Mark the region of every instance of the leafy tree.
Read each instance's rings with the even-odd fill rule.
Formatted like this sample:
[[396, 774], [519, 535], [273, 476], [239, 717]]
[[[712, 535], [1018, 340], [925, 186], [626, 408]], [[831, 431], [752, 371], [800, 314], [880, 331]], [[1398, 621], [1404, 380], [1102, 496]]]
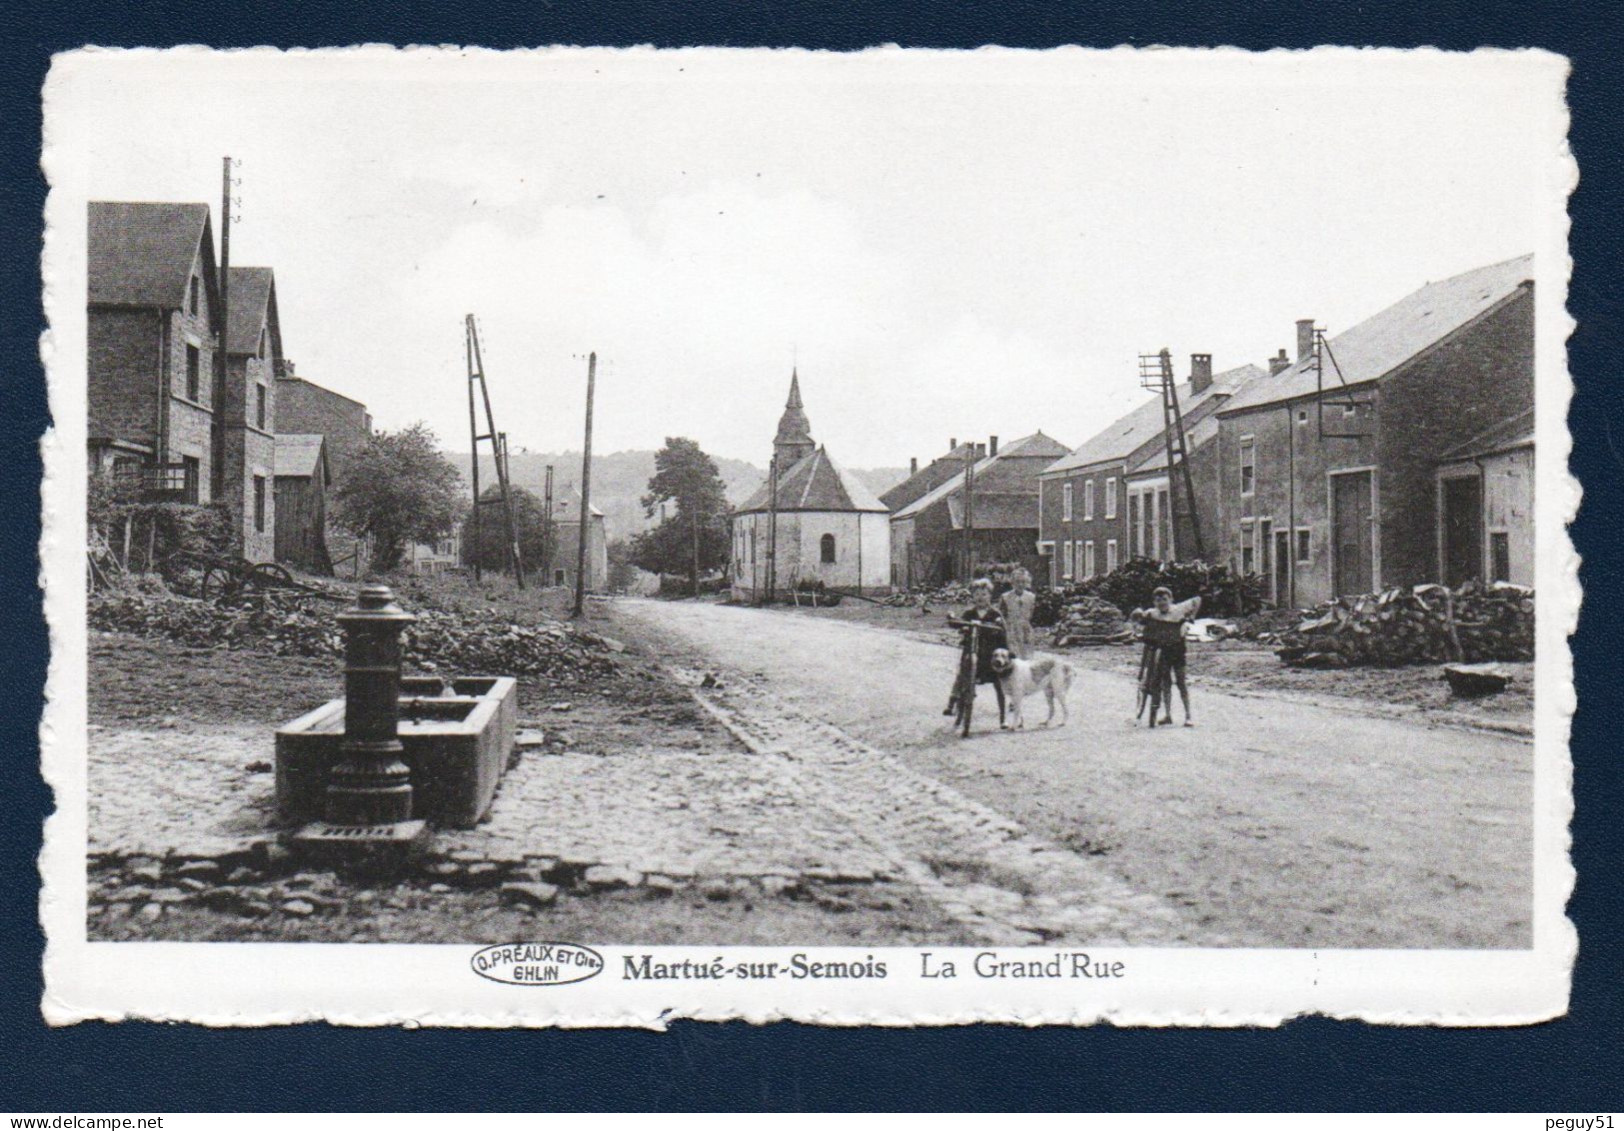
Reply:
[[396, 433], [376, 432], [354, 456], [335, 490], [336, 519], [349, 533], [373, 539], [372, 568], [381, 573], [398, 568], [408, 543], [436, 541], [448, 535], [462, 515], [460, 476], [440, 454], [437, 436], [421, 421]]
[[609, 583], [612, 590], [628, 590], [636, 583], [637, 567], [633, 560], [633, 549], [632, 540], [622, 537], [611, 539], [607, 545], [607, 554], [609, 561]]
[[[489, 501], [482, 506], [477, 541], [474, 537], [472, 524], [465, 526], [463, 557], [466, 564], [477, 562], [482, 569], [505, 572], [510, 567], [505, 525], [501, 508], [496, 502], [500, 497], [500, 487], [494, 484], [482, 491], [482, 498]], [[546, 570], [547, 539], [545, 505], [543, 500], [529, 489], [510, 485], [509, 496], [513, 512], [515, 536], [519, 544], [522, 564], [527, 575]], [[556, 525], [551, 535], [556, 543]]]
[[700, 574], [725, 565], [728, 556], [727, 505], [724, 485], [713, 460], [691, 439], [670, 436], [655, 457], [656, 471], [641, 502], [650, 518], [662, 503], [675, 502], [677, 513], [632, 540], [630, 560], [639, 567], [657, 573], [688, 574], [691, 593], [697, 594]]

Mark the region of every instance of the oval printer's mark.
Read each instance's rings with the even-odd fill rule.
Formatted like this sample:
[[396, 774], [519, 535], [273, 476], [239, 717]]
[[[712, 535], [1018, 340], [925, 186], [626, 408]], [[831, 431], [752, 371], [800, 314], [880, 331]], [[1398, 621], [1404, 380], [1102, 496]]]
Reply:
[[605, 962], [600, 954], [588, 947], [562, 942], [519, 942], [488, 946], [476, 952], [469, 961], [474, 972], [490, 980], [512, 985], [529, 986], [563, 985], [583, 981], [601, 973]]

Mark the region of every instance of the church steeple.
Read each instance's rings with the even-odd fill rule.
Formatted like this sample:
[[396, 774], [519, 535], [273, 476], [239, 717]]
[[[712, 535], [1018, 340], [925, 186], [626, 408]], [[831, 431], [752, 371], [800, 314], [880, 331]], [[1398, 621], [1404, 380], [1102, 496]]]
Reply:
[[815, 450], [816, 446], [811, 437], [809, 423], [803, 407], [798, 381], [798, 370], [792, 370], [792, 380], [785, 409], [780, 419], [774, 443], [774, 452], [778, 459], [778, 468], [780, 475]]

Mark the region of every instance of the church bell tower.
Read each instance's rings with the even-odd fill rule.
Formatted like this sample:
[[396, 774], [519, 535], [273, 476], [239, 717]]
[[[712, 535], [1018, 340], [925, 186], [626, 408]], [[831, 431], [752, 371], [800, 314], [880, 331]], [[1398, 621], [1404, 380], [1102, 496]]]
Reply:
[[773, 446], [780, 475], [817, 449], [810, 433], [809, 423], [803, 407], [798, 382], [798, 372], [792, 370], [792, 379], [786, 406], [779, 422]]

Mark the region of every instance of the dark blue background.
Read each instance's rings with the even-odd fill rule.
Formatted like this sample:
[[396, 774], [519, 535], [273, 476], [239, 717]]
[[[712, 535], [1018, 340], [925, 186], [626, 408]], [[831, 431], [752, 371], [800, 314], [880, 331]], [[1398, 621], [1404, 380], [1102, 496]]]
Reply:
[[[0, 761], [3, 1016], [0, 1107], [16, 1111], [813, 1108], [1076, 1109], [1517, 1109], [1551, 1113], [1618, 1110], [1624, 1068], [1619, 741], [1620, 536], [1620, 305], [1621, 24], [1613, 6], [1466, 2], [1348, 6], [1266, 3], [1122, 3], [1107, 7], [1021, 2], [973, 5], [707, 3], [573, 4], [556, 1], [444, 12], [442, 3], [361, 1], [293, 6], [198, 3], [22, 5], [0, 21], [0, 144], [5, 162], [0, 199], [7, 253], [0, 261], [0, 333], [5, 357], [0, 449], [8, 521], [1, 541], [0, 670], [8, 699]], [[1575, 648], [1580, 706], [1573, 737], [1577, 810], [1573, 859], [1581, 877], [1570, 908], [1582, 938], [1570, 1016], [1522, 1030], [1402, 1030], [1310, 1019], [1265, 1032], [1038, 1030], [980, 1027], [913, 1032], [680, 1024], [669, 1033], [368, 1031], [318, 1027], [239, 1032], [141, 1024], [46, 1030], [39, 1020], [41, 934], [37, 926], [35, 853], [50, 798], [35, 768], [47, 644], [36, 586], [38, 438], [49, 419], [35, 345], [40, 328], [40, 90], [51, 53], [89, 43], [314, 46], [368, 41], [509, 46], [552, 43], [773, 45], [850, 49], [886, 42], [941, 47], [1147, 44], [1297, 46], [1331, 43], [1451, 47], [1542, 45], [1571, 57], [1572, 140], [1583, 180], [1571, 203], [1575, 272], [1568, 306], [1580, 325], [1569, 346], [1578, 388], [1570, 419], [1585, 503], [1574, 531], [1588, 596]]]

